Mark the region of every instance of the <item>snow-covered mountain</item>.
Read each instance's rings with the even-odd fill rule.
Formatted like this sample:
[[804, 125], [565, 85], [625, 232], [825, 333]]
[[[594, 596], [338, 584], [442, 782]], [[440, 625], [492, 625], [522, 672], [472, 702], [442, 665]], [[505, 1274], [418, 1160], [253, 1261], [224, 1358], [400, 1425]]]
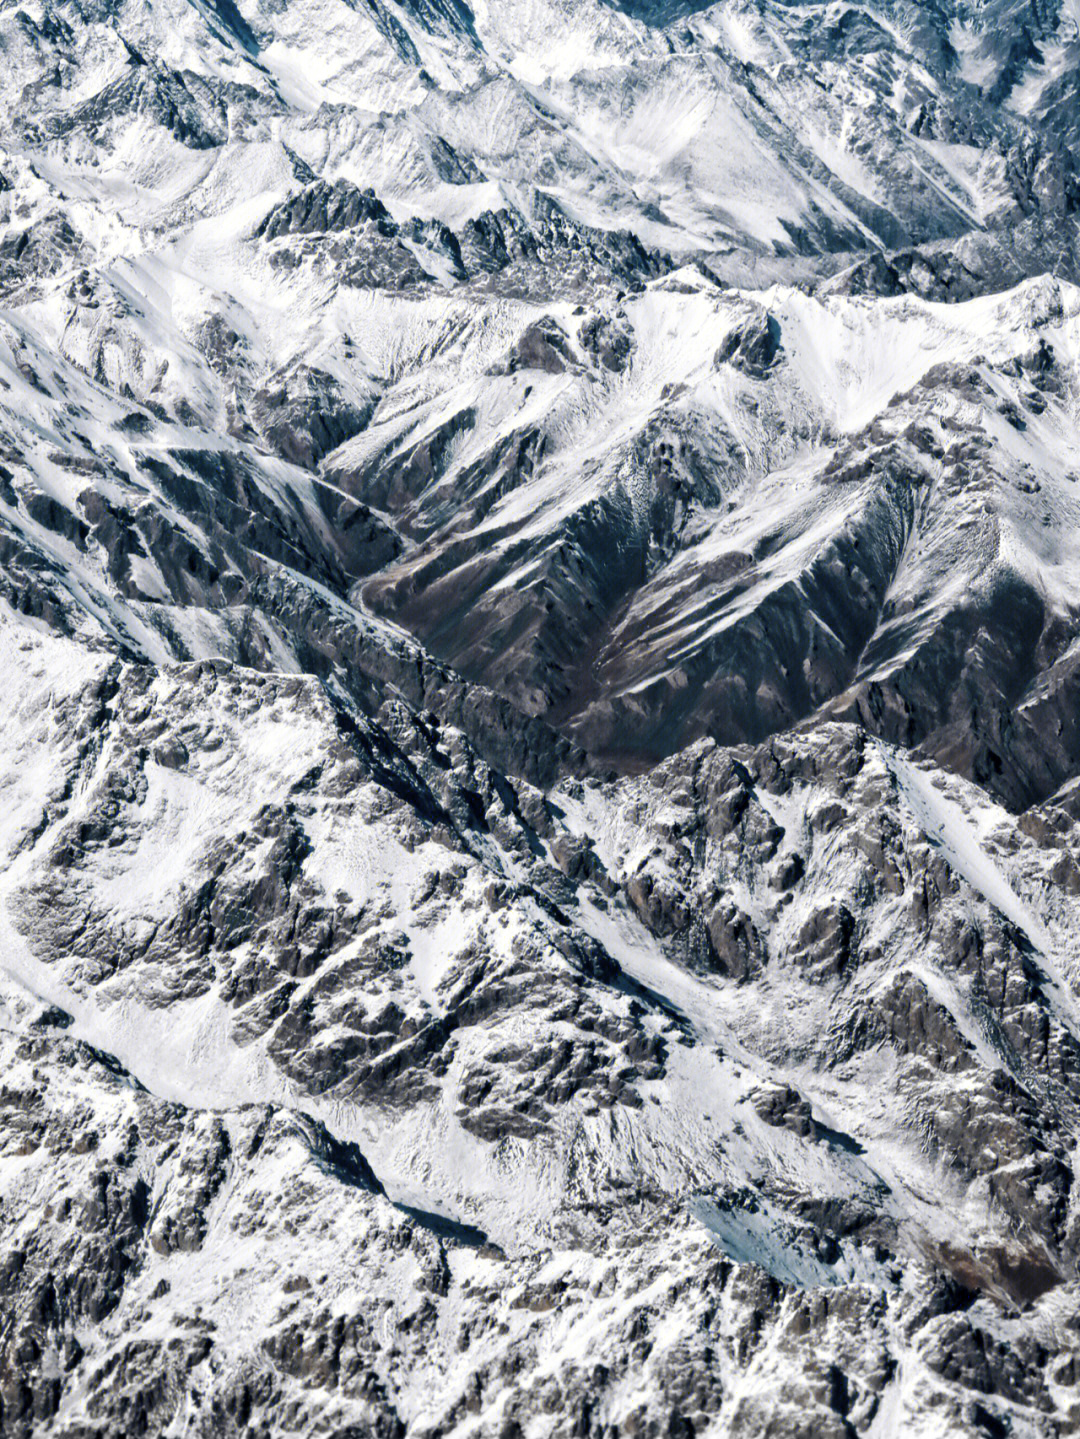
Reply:
[[403, 0], [21, 0], [0, 6], [0, 1082], [0, 1435], [544, 1439], [871, 1439], [979, 1435], [1055, 1439], [1080, 1429], [1080, 104], [1080, 7], [1074, 1], [834, 4]]

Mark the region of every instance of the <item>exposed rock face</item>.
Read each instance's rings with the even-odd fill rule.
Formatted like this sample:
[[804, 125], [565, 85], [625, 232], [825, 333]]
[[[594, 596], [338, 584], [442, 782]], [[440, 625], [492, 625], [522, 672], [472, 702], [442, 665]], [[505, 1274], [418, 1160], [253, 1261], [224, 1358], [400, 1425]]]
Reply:
[[751, 377], [763, 379], [779, 358], [782, 347], [780, 326], [776, 318], [766, 311], [758, 311], [730, 332], [717, 351], [716, 362], [718, 366], [727, 363]]
[[624, 3], [270, 0], [68, 0], [0, 13], [0, 1437], [396, 1439], [1060, 1438], [1080, 1431], [1080, 463], [1080, 133], [1074, 5], [830, 5]]

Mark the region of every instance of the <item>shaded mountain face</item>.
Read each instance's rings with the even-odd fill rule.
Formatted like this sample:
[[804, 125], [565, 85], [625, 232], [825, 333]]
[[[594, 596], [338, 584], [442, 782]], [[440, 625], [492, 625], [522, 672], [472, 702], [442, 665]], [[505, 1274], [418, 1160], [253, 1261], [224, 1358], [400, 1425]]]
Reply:
[[1073, 2], [843, 5], [289, 0], [0, 6], [0, 1155], [0, 1436], [376, 1439], [831, 1439], [1000, 1435], [1057, 1439], [1080, 1427], [1080, 723], [1080, 10]]

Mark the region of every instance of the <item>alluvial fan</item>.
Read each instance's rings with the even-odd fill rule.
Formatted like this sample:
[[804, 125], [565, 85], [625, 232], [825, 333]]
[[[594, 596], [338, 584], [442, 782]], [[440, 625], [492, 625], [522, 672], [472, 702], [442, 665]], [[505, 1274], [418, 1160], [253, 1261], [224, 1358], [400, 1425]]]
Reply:
[[0, 1437], [8, 1439], [937, 1439], [1061, 1439], [1080, 1430], [1080, 37], [1079, 0], [878, 0], [878, 4], [719, 0], [54, 0], [0, 0]]

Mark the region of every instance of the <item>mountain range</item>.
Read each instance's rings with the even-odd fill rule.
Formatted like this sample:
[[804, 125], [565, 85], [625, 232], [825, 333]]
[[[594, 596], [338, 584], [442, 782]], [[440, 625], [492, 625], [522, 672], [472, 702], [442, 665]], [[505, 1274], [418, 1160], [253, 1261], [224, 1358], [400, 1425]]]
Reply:
[[1076, 1], [626, 0], [0, 0], [0, 1434], [6, 1439], [288, 1439], [1062, 1439], [1080, 1428], [1080, 8]]

